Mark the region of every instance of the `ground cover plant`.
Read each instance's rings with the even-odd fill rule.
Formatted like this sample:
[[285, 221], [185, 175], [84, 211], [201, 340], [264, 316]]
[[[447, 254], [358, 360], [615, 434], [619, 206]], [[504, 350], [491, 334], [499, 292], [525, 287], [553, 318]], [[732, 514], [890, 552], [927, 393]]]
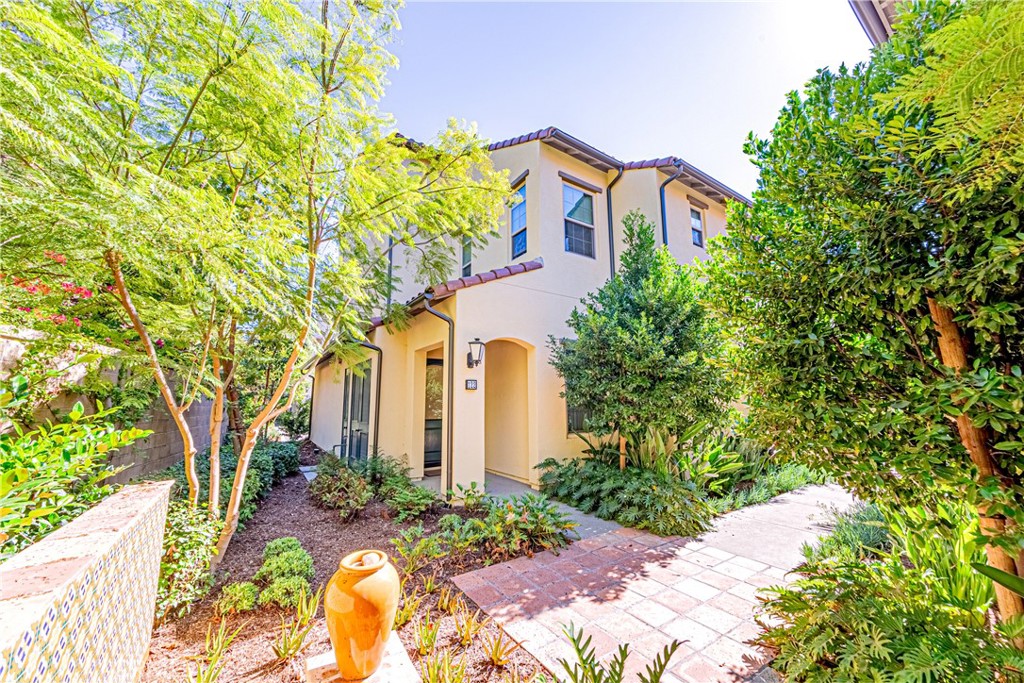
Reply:
[[[407, 562], [391, 542], [407, 530], [411, 544], [422, 538], [450, 537], [451, 516], [475, 520], [487, 515], [482, 497], [469, 494], [476, 502], [471, 513], [462, 508], [429, 510], [413, 522], [399, 523], [376, 494], [357, 517], [345, 522], [334, 509], [320, 507], [308, 493], [309, 486], [303, 476], [290, 476], [271, 490], [219, 563], [213, 589], [184, 616], [157, 627], [143, 679], [146, 683], [178, 683], [187, 678], [189, 657], [202, 656], [207, 625], [218, 618], [221, 602], [238, 590], [251, 605], [252, 588], [242, 587], [247, 582], [260, 589], [252, 579], [265, 562], [264, 553], [294, 551], [296, 542], [314, 558], [311, 586], [325, 585], [346, 553], [372, 546], [387, 552], [401, 572]], [[410, 652], [415, 652], [414, 628], [428, 610], [438, 627], [436, 653], [450, 650], [450, 659], [466, 664], [466, 682], [500, 681], [515, 674], [525, 681], [544, 669], [492, 622], [486, 622], [465, 647], [455, 619], [465, 626], [477, 611], [449, 579], [492, 561], [489, 551], [426, 553], [430, 559], [405, 581], [405, 594], [415, 598], [400, 605], [410, 613], [405, 624], [398, 626], [396, 635]], [[225, 665], [220, 679], [271, 682], [302, 680], [302, 655], [280, 663], [274, 649], [298, 621], [296, 611], [271, 604], [253, 610], [227, 614], [233, 628], [242, 628], [220, 661]], [[314, 617], [302, 643], [304, 654], [325, 652], [330, 647], [322, 614]], [[529, 535], [537, 539], [536, 549], [543, 548], [544, 533], [528, 534], [511, 523], [502, 537], [514, 540], [506, 546], [524, 548], [514, 541]], [[359, 464], [361, 472], [401, 466], [400, 462], [371, 460]], [[421, 672], [427, 667], [429, 657], [412, 656]], [[498, 664], [491, 663], [488, 645], [495, 643]], [[309, 447], [302, 450], [304, 462], [311, 462]], [[517, 518], [523, 514], [523, 505], [513, 505]], [[297, 541], [280, 538], [285, 533]], [[375, 476], [364, 474], [370, 484]]]
[[802, 549], [805, 558], [810, 562], [829, 559], [844, 562], [858, 562], [876, 558], [890, 549], [892, 543], [884, 514], [879, 507], [871, 503], [859, 501], [847, 510], [831, 509], [828, 514], [828, 519], [825, 523], [830, 529], [829, 533], [813, 544], [805, 544]]
[[540, 480], [543, 491], [551, 496], [583, 511], [639, 529], [647, 530], [660, 535], [696, 535], [706, 530], [713, 513], [693, 483], [676, 478], [662, 476], [653, 471], [632, 467], [622, 469], [594, 457], [563, 461], [547, 460], [539, 464], [543, 471]]
[[[738, 422], [726, 432], [709, 429], [707, 423], [698, 423], [678, 437], [663, 429], [651, 428], [641, 437], [627, 440], [624, 454], [609, 440], [593, 440], [582, 434], [588, 445], [581, 459], [561, 461], [548, 459], [539, 464], [541, 489], [556, 499], [600, 517], [661, 535], [696, 535], [706, 530], [713, 517], [742, 507], [765, 502], [778, 495], [807, 485], [827, 481], [824, 475], [801, 464], [774, 462], [769, 452], [736, 435], [745, 426]], [[623, 460], [626, 469], [618, 469]]]
[[170, 502], [164, 532], [163, 547], [158, 584], [155, 618], [158, 624], [169, 617], [181, 617], [191, 609], [192, 605], [207, 595], [213, 580], [210, 570], [215, 552], [215, 540], [220, 531], [221, 521], [206, 510], [189, 506], [186, 501], [175, 500]]
[[970, 568], [971, 563], [984, 560], [984, 543], [979, 541], [978, 523], [971, 510], [960, 503], [937, 503], [935, 516], [922, 508], [908, 510], [861, 503], [845, 513], [833, 513], [834, 531], [806, 553], [810, 559], [792, 586], [768, 590], [764, 609], [774, 620], [759, 640], [778, 654], [774, 666], [793, 681], [918, 680], [942, 682], [965, 681], [1020, 680], [1024, 656], [1011, 643], [1021, 630], [1020, 622], [1005, 623], [993, 630], [990, 611], [995, 596], [991, 582]]

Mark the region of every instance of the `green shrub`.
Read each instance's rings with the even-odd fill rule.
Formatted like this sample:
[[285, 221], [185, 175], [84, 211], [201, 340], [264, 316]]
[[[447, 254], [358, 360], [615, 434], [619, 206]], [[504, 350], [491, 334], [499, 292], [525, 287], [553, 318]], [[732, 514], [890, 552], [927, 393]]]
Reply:
[[920, 507], [882, 508], [893, 543], [893, 552], [904, 564], [909, 563], [919, 571], [927, 572], [934, 580], [934, 589], [940, 601], [972, 614], [979, 625], [986, 623], [988, 610], [995, 596], [993, 584], [988, 578], [973, 570], [971, 563], [986, 563], [986, 555], [977, 517], [970, 508], [961, 502], [938, 502], [926, 508]]
[[876, 558], [883, 552], [888, 550], [891, 544], [885, 519], [880, 509], [872, 503], [858, 502], [844, 512], [834, 507], [829, 511], [831, 531], [814, 545], [804, 544], [802, 551], [806, 559], [810, 562], [832, 559], [842, 562], [854, 562]]
[[692, 536], [705, 531], [712, 514], [710, 508], [692, 483], [662, 476], [652, 471], [628, 467], [623, 470], [595, 459], [576, 459], [560, 462], [550, 458], [538, 465], [544, 471], [541, 477], [542, 491], [580, 510], [624, 525], [662, 535]]
[[266, 561], [271, 558], [289, 551], [298, 550], [302, 550], [301, 544], [297, 538], [293, 537], [281, 537], [268, 542], [263, 552], [263, 559]]
[[[128, 445], [150, 433], [135, 429], [118, 430], [109, 420], [116, 412], [108, 410], [86, 417], [81, 403], [76, 403], [66, 420], [28, 431], [16, 427], [11, 432], [0, 434], [0, 558], [15, 553], [75, 518], [116, 490], [104, 481], [119, 471], [109, 466], [109, 456], [114, 450]], [[6, 411], [22, 404], [29, 390], [27, 378], [16, 376], [0, 389], [0, 404]]]
[[267, 583], [271, 583], [281, 578], [293, 576], [301, 577], [308, 581], [312, 579], [314, 575], [313, 560], [309, 553], [300, 547], [296, 549], [286, 550], [267, 558], [254, 576], [255, 581]]
[[251, 480], [257, 481], [257, 498], [264, 498], [276, 482], [274, 460], [269, 449], [262, 445], [256, 445], [251, 453], [247, 475], [247, 483]]
[[816, 563], [803, 568], [804, 575], [788, 588], [770, 589], [765, 612], [780, 623], [762, 634], [760, 643], [779, 653], [773, 665], [791, 682], [926, 681], [933, 683], [989, 683], [995, 680], [1020, 680], [1016, 673], [1024, 669], [1024, 653], [1012, 647], [1005, 637], [978, 623], [975, 614], [943, 602], [934, 575], [907, 567], [897, 558], [865, 564]]
[[365, 460], [352, 463], [351, 468], [361, 475], [366, 481], [374, 494], [384, 499], [390, 497], [395, 491], [408, 488], [413, 485], [408, 476], [410, 468], [395, 458], [379, 453], [375, 453]]
[[299, 443], [294, 441], [286, 442], [275, 442], [271, 441], [258, 444], [255, 450], [265, 452], [270, 458], [273, 468], [273, 482], [276, 484], [286, 477], [298, 472], [300, 464], [299, 457]]
[[577, 525], [553, 503], [544, 496], [531, 493], [521, 495], [488, 500], [488, 513], [483, 522], [486, 528], [484, 540], [489, 557], [496, 559], [515, 556], [524, 553], [529, 555], [543, 550], [560, 548], [568, 544], [570, 535]]
[[256, 585], [250, 582], [236, 582], [223, 587], [220, 597], [216, 604], [216, 612], [221, 615], [250, 611], [256, 608], [260, 590]]
[[186, 501], [175, 500], [170, 503], [164, 533], [163, 548], [157, 594], [156, 619], [158, 623], [169, 616], [180, 617], [188, 612], [192, 605], [206, 595], [211, 585], [210, 564], [216, 550], [216, 544], [222, 525], [221, 521], [210, 516], [207, 510], [201, 507], [192, 509]]
[[719, 497], [710, 497], [707, 502], [716, 514], [721, 514], [747, 506], [763, 503], [782, 493], [794, 490], [810, 484], [819, 484], [827, 481], [826, 475], [801, 464], [787, 463], [780, 466], [767, 466], [749, 488], [730, 491]]
[[338, 510], [343, 522], [353, 518], [365, 507], [372, 497], [371, 491], [365, 480], [355, 472], [340, 464], [340, 460], [332, 455], [321, 459], [316, 476], [311, 482], [308, 490], [311, 497], [318, 505]]
[[437, 495], [432, 491], [419, 486], [412, 485], [392, 492], [389, 498], [385, 501], [389, 509], [396, 517], [397, 521], [402, 522], [417, 518], [435, 506], [439, 501]]
[[287, 575], [275, 579], [265, 588], [261, 592], [259, 596], [259, 606], [265, 606], [273, 604], [285, 609], [297, 607], [302, 597], [310, 594], [310, 584], [307, 578], [297, 575]]
[[[273, 468], [272, 462], [267, 459], [265, 455], [258, 457], [254, 451], [243, 487], [239, 515], [239, 522], [249, 521], [255, 513], [258, 501], [270, 488], [265, 488], [267, 480], [265, 473]], [[221, 516], [225, 513], [230, 497], [236, 470], [237, 462], [231, 448], [222, 448], [220, 454], [220, 504]], [[179, 498], [187, 498], [188, 485], [183, 461], [162, 471], [146, 477], [149, 479], [172, 479], [176, 480], [175, 496]], [[208, 449], [196, 455], [195, 463], [199, 480], [199, 501], [208, 500], [210, 463]]]

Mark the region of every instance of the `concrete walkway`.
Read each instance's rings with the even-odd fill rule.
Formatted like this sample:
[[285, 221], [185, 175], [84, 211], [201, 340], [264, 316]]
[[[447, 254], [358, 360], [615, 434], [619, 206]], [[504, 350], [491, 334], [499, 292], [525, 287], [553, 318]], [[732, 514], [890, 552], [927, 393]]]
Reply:
[[726, 681], [760, 682], [775, 680], [762, 653], [747, 643], [759, 630], [754, 622], [759, 588], [784, 583], [786, 574], [802, 561], [800, 547], [826, 531], [815, 520], [822, 518], [822, 507], [848, 507], [853, 498], [836, 486], [812, 486], [718, 518], [714, 529], [699, 540], [659, 537], [624, 527], [585, 538], [557, 554], [547, 552], [474, 571], [456, 578], [454, 583], [556, 676], [563, 670], [557, 660], [571, 657], [571, 650], [562, 632], [568, 622], [583, 628], [600, 658], [612, 654], [621, 643], [629, 643], [634, 653], [626, 666], [629, 681], [673, 638], [682, 642], [663, 683], [716, 683]]

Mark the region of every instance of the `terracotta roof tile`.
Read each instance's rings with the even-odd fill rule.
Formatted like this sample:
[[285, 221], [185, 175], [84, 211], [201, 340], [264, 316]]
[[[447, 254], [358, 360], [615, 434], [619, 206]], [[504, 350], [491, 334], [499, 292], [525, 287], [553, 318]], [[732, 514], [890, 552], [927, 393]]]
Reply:
[[[544, 266], [543, 258], [539, 257], [532, 260], [487, 271], [467, 277], [454, 279], [424, 290], [433, 294], [435, 301], [449, 297], [459, 290], [502, 279], [515, 275], [540, 269]], [[373, 316], [370, 322], [370, 330], [382, 326], [384, 322], [380, 316]], [[422, 294], [413, 298], [408, 304], [419, 298]], [[420, 311], [413, 311], [414, 316]]]
[[548, 127], [543, 129], [504, 140], [490, 144], [487, 150], [493, 151], [536, 140], [541, 140], [552, 136], [557, 128], [553, 127]]
[[454, 279], [428, 289], [427, 291], [432, 292], [436, 299], [447, 297], [458, 290], [501, 279], [514, 275], [539, 269], [543, 267], [543, 259], [538, 258], [524, 263], [513, 264], [463, 278]]

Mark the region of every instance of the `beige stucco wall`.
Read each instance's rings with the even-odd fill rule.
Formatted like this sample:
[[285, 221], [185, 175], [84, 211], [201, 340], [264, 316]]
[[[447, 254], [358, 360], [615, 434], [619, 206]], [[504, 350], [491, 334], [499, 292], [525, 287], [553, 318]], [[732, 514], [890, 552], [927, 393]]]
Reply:
[[[548, 338], [569, 336], [566, 319], [583, 296], [601, 286], [610, 275], [607, 215], [607, 184], [615, 177], [541, 143], [533, 142], [492, 152], [495, 167], [507, 169], [513, 179], [527, 169], [527, 252], [512, 261], [509, 210], [492, 240], [473, 251], [473, 274], [542, 257], [544, 268], [461, 290], [436, 306], [455, 320], [453, 410], [453, 485], [482, 482], [487, 469], [537, 484], [537, 463], [548, 457], [577, 457], [584, 442], [567, 432], [567, 407], [560, 394], [564, 386], [549, 361]], [[427, 356], [447, 358], [447, 325], [427, 313], [420, 313], [401, 332], [377, 327], [367, 337], [383, 350], [379, 444], [384, 453], [406, 459], [415, 477], [423, 476], [424, 410], [424, 382]], [[725, 208], [676, 180], [665, 189], [670, 251], [683, 263], [704, 257], [704, 250], [692, 245], [688, 194], [709, 205], [705, 212], [705, 240], [725, 230]], [[667, 176], [654, 168], [626, 171], [612, 191], [616, 266], [624, 246], [621, 219], [629, 210], [641, 209], [656, 226], [657, 242], [661, 243], [659, 186]], [[561, 171], [604, 190], [594, 194], [595, 259], [565, 252]], [[334, 362], [317, 370], [311, 439], [328, 450], [340, 440], [342, 374]], [[488, 345], [481, 367], [467, 368], [468, 343], [478, 337]], [[424, 288], [405, 272], [401, 300], [409, 300]], [[447, 482], [447, 441], [443, 442], [441, 481]], [[407, 261], [399, 248], [396, 252], [396, 269], [403, 270]], [[460, 250], [456, 248], [456, 278], [461, 272]], [[466, 380], [476, 380], [477, 390], [467, 389]]]

